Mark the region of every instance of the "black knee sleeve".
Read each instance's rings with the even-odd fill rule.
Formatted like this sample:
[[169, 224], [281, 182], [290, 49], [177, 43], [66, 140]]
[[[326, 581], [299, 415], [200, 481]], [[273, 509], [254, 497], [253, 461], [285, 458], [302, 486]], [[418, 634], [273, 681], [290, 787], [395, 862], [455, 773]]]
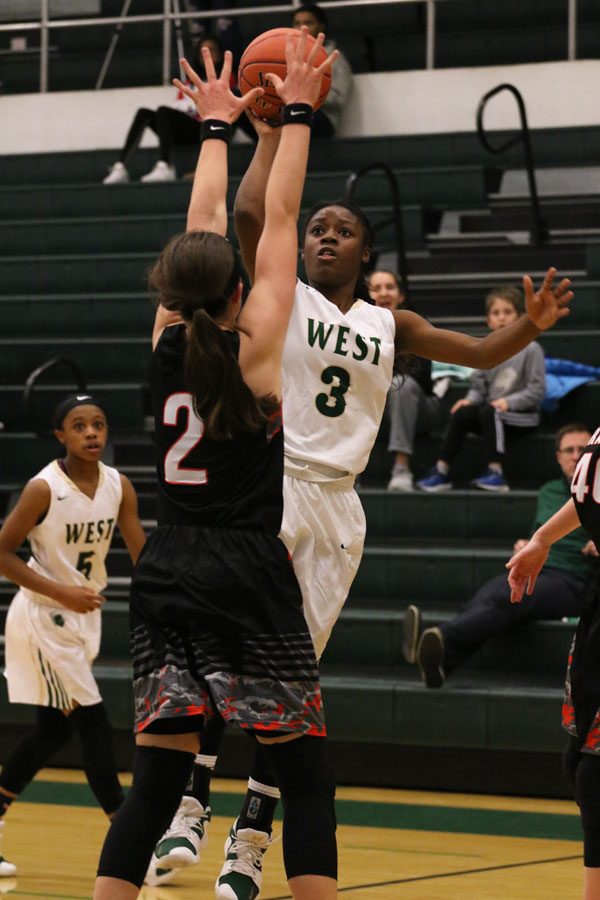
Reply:
[[329, 761], [324, 738], [305, 736], [286, 743], [262, 745], [263, 750], [280, 788], [284, 812], [283, 845], [284, 861], [287, 878], [304, 875], [318, 875], [337, 879], [337, 850], [335, 834], [336, 824], [334, 803], [335, 785], [333, 769]]
[[0, 777], [0, 787], [12, 794], [20, 794], [35, 776], [39, 770], [45, 766], [56, 752], [68, 741], [71, 735], [71, 725], [68, 718], [59, 710], [51, 707], [36, 707], [36, 716], [34, 728], [19, 743], [10, 754], [3, 767]]
[[135, 759], [133, 783], [125, 801], [112, 821], [100, 858], [98, 875], [122, 879], [141, 887], [148, 868], [154, 847], [170, 823], [177, 809], [189, 778], [195, 757], [194, 753], [151, 747], [137, 747]]
[[123, 802], [124, 795], [118, 779], [116, 760], [114, 752], [112, 731], [103, 702], [92, 706], [80, 706], [73, 711], [70, 717], [81, 743], [84, 768], [88, 782], [102, 809], [109, 815], [115, 812]]
[[600, 867], [600, 757], [582, 752], [575, 776], [576, 798], [580, 809], [582, 825], [584, 833], [584, 866], [589, 867]]

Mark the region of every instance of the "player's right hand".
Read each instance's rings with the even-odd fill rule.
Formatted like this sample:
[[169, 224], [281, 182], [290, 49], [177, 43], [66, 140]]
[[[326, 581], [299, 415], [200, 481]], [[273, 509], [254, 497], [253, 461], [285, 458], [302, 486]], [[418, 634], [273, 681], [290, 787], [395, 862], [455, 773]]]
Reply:
[[66, 608], [77, 613], [85, 614], [100, 608], [106, 599], [87, 587], [71, 586], [61, 585], [60, 589], [57, 593], [54, 598]]
[[318, 53], [324, 43], [324, 33], [319, 34], [310, 52], [306, 58], [307, 29], [304, 25], [300, 30], [299, 37], [292, 29], [286, 39], [286, 77], [283, 81], [279, 76], [273, 73], [266, 74], [285, 104], [296, 103], [306, 103], [314, 107], [321, 93], [322, 77], [326, 72], [330, 72], [333, 64], [339, 55], [338, 51], [334, 50], [317, 68], [314, 63]]

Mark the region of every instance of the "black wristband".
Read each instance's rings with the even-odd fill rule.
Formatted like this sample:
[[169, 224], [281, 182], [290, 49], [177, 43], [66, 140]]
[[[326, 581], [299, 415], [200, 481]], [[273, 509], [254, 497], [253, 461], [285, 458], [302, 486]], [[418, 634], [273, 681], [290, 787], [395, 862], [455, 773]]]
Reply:
[[311, 126], [313, 117], [313, 109], [311, 105], [306, 103], [291, 103], [284, 106], [282, 112], [282, 124], [302, 124]]
[[225, 141], [228, 145], [230, 143], [233, 135], [233, 126], [229, 123], [216, 119], [206, 119], [201, 122], [201, 141], [208, 139], [217, 139]]

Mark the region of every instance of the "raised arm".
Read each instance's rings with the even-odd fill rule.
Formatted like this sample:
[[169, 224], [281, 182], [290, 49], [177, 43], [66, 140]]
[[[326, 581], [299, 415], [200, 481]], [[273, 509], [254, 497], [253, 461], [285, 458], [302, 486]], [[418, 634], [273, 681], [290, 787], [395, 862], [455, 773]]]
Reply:
[[[230, 51], [226, 51], [221, 75], [217, 77], [208, 48], [204, 47], [202, 51], [207, 79], [204, 83], [184, 58], [180, 63], [190, 83], [195, 86], [195, 91], [176, 78], [172, 82], [194, 102], [202, 121], [202, 142], [194, 177], [187, 218], [186, 230], [209, 231], [225, 236], [227, 231], [227, 215], [226, 198], [228, 173], [227, 162], [228, 141], [222, 138], [228, 137], [230, 126], [254, 99], [262, 93], [262, 88], [255, 88], [241, 98], [234, 95], [230, 89], [232, 55]], [[152, 336], [152, 345], [154, 350], [165, 327], [181, 322], [180, 318], [159, 306], [156, 314]]]
[[524, 276], [523, 282], [525, 293], [526, 315], [522, 316], [514, 323], [491, 333], [483, 338], [477, 338], [457, 332], [436, 328], [415, 313], [401, 310], [393, 312], [396, 323], [396, 348], [398, 353], [408, 353], [439, 361], [469, 366], [479, 369], [492, 368], [518, 352], [538, 337], [540, 332], [552, 327], [557, 320], [569, 314], [568, 304], [573, 295], [568, 278], [563, 279], [554, 287], [556, 269], [550, 268], [539, 290], [535, 293], [530, 276]]
[[251, 283], [254, 283], [256, 252], [265, 221], [265, 199], [267, 184], [282, 132], [281, 128], [274, 128], [250, 115], [252, 123], [258, 134], [258, 142], [251, 162], [242, 179], [235, 199], [234, 210], [234, 227], [239, 244], [243, 263]]
[[308, 156], [310, 133], [301, 105], [312, 108], [318, 98], [323, 72], [331, 66], [337, 55], [335, 51], [316, 69], [314, 60], [323, 42], [323, 34], [319, 36], [309, 56], [305, 60], [307, 33], [303, 28], [298, 35], [290, 34], [287, 39], [286, 52], [287, 75], [284, 83], [275, 75], [268, 74], [286, 105], [296, 105], [290, 112], [289, 123], [282, 126], [282, 135], [268, 181], [265, 199], [265, 223], [257, 248], [253, 287], [239, 319], [240, 330], [247, 339], [241, 343], [240, 362], [245, 379], [256, 395], [281, 393], [281, 356], [295, 292], [298, 251], [297, 224]]

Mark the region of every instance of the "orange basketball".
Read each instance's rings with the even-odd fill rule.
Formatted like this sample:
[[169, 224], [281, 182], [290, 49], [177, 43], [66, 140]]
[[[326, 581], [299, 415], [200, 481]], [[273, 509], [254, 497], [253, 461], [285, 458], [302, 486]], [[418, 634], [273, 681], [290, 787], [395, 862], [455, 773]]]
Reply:
[[[280, 112], [283, 102], [267, 77], [268, 72], [276, 74], [283, 80], [286, 75], [286, 36], [291, 32], [299, 36], [298, 30], [287, 28], [276, 28], [263, 33], [253, 40], [246, 49], [240, 61], [238, 73], [238, 82], [240, 91], [245, 94], [254, 87], [264, 87], [264, 93], [251, 104], [250, 108], [259, 118], [274, 122], [279, 120]], [[320, 95], [315, 105], [316, 110], [325, 101], [331, 85], [331, 74], [326, 72], [323, 76]], [[317, 68], [327, 57], [327, 53], [322, 47], [314, 61]], [[308, 56], [315, 42], [314, 38], [307, 34], [306, 56]]]

